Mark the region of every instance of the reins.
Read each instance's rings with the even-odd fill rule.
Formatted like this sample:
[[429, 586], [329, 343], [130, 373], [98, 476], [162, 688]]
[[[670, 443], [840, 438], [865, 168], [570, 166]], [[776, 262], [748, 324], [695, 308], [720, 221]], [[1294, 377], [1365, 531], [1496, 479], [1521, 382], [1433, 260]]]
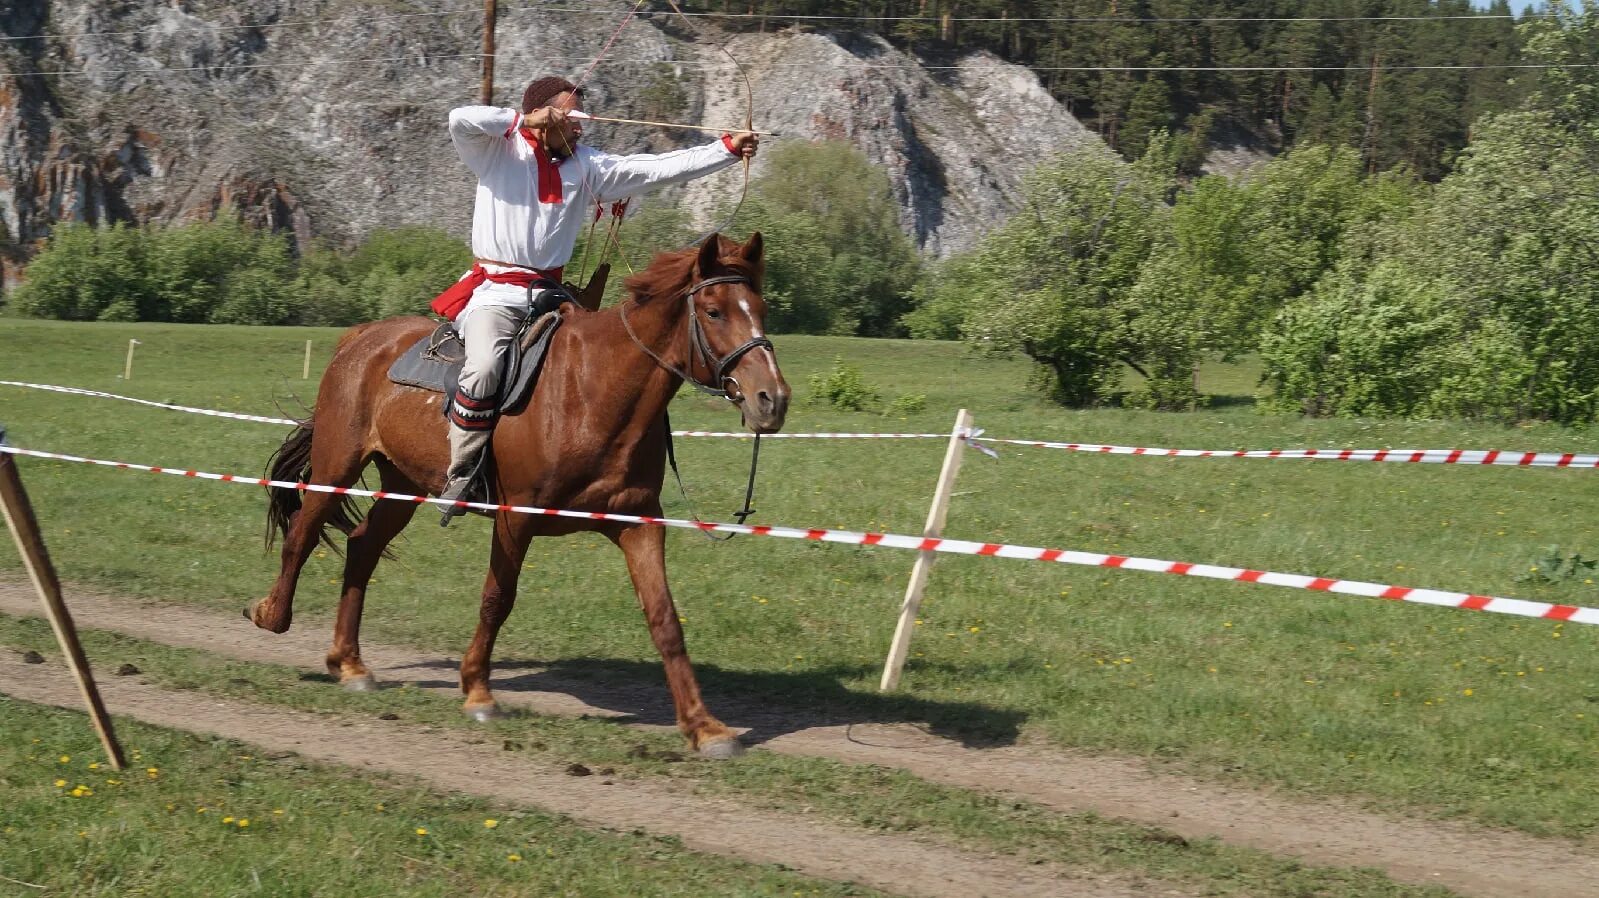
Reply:
[[[712, 374], [714, 386], [707, 385], [694, 378], [691, 373], [669, 363], [640, 340], [632, 329], [626, 313], [626, 301], [618, 306], [618, 312], [627, 333], [636, 346], [663, 368], [705, 394], [731, 400], [730, 393], [723, 385], [731, 379], [728, 373], [744, 355], [759, 347], [776, 352], [771, 341], [763, 336], [753, 337], [725, 356], [718, 356], [710, 347], [699, 324], [694, 299], [698, 292], [710, 286], [732, 283], [751, 284], [750, 278], [739, 275], [726, 275], [701, 280], [690, 287], [684, 294], [688, 314], [689, 368], [693, 367], [693, 353], [698, 352], [702, 361]], [[742, 510], [733, 513], [737, 523], [742, 525], [756, 511], [751, 507], [758, 468], [760, 435], [756, 433], [753, 443], [750, 471]], [[663, 414], [668, 462], [693, 519], [703, 524], [689, 497], [676, 460], [669, 413]], [[738, 534], [732, 533], [719, 537], [701, 529], [706, 537], [714, 541], [726, 541]]]

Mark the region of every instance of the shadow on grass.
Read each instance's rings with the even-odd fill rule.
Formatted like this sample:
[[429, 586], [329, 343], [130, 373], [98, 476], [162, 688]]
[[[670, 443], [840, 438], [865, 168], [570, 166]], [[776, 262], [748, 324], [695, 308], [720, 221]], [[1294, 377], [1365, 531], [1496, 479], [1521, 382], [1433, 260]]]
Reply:
[[1244, 394], [1210, 394], [1205, 397], [1206, 407], [1212, 409], [1239, 408], [1251, 408], [1260, 404], [1256, 396]]
[[[970, 702], [953, 702], [860, 692], [846, 687], [844, 683], [876, 678], [877, 668], [865, 665], [843, 665], [793, 672], [737, 671], [701, 664], [694, 667], [710, 711], [731, 727], [748, 729], [741, 741], [753, 746], [783, 735], [812, 728], [872, 724], [909, 724], [969, 747], [996, 747], [1014, 744], [1027, 713]], [[677, 722], [660, 663], [600, 658], [571, 658], [551, 662], [512, 659], [495, 661], [492, 687], [499, 693], [542, 692], [566, 694], [588, 705], [620, 714], [613, 721], [675, 726]], [[447, 679], [417, 681], [419, 687], [455, 686], [456, 661], [440, 660], [414, 665], [409, 669], [449, 672]]]

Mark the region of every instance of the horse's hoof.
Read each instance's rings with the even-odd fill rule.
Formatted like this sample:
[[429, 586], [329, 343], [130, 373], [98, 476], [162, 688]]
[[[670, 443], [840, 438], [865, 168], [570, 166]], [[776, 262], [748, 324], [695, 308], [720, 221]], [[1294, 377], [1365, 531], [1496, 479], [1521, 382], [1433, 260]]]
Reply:
[[463, 708], [464, 713], [474, 721], [480, 723], [487, 723], [504, 719], [508, 716], [501, 710], [497, 704], [487, 704], [489, 705], [471, 706]]
[[356, 692], [372, 692], [379, 688], [374, 676], [369, 673], [342, 680], [340, 684], [345, 690]]
[[259, 628], [280, 634], [289, 631], [291, 622], [291, 614], [281, 614], [277, 620], [269, 620], [263, 619], [261, 612], [266, 600], [249, 607], [245, 608], [243, 613], [245, 618], [249, 620]]
[[736, 737], [725, 737], [703, 744], [698, 751], [700, 757], [711, 760], [727, 760], [741, 756], [747, 751]]

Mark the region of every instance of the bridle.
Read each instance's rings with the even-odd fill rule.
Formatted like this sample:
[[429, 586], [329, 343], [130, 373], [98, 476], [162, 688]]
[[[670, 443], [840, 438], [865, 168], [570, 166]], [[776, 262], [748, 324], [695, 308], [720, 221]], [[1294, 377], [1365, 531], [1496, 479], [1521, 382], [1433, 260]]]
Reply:
[[[635, 344], [661, 367], [676, 375], [703, 393], [732, 401], [731, 393], [724, 386], [729, 382], [738, 383], [729, 373], [746, 354], [758, 348], [764, 348], [775, 353], [775, 349], [770, 340], [763, 336], [753, 337], [724, 356], [718, 356], [709, 344], [699, 320], [694, 299], [696, 294], [708, 287], [731, 283], [752, 284], [751, 278], [740, 275], [725, 275], [700, 280], [688, 288], [683, 297], [687, 303], [689, 356], [687, 372], [668, 362], [642, 342], [633, 331], [627, 317], [625, 303], [619, 307], [620, 317], [629, 336]], [[695, 354], [713, 376], [710, 384], [703, 383], [691, 374]]]
[[[770, 340], [763, 336], [753, 337], [726, 355], [720, 357], [711, 349], [699, 322], [694, 300], [695, 295], [707, 287], [733, 283], [752, 284], [751, 278], [740, 275], [724, 275], [701, 280], [690, 286], [684, 294], [688, 315], [689, 369], [693, 368], [694, 353], [712, 374], [714, 386], [704, 384], [692, 376], [691, 371], [682, 370], [668, 362], [642, 342], [635, 334], [627, 318], [625, 302], [617, 308], [629, 339], [662, 368], [674, 374], [703, 393], [734, 401], [725, 386], [729, 382], [738, 383], [729, 373], [742, 357], [758, 347], [776, 353]], [[755, 510], [751, 507], [758, 465], [760, 434], [755, 434], [751, 462], [743, 508], [733, 514], [741, 526]], [[668, 462], [685, 500], [690, 501], [675, 457], [669, 415], [665, 418], [666, 444]], [[737, 534], [732, 533], [720, 538], [702, 530], [705, 536], [715, 541], [725, 541]], [[700, 520], [690, 503], [691, 514], [696, 521]]]

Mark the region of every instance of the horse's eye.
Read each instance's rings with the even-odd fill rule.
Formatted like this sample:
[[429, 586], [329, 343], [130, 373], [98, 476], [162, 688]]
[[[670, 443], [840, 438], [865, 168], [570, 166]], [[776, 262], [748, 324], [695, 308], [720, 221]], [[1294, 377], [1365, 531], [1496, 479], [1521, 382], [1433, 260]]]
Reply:
[[719, 310], [715, 308], [708, 308], [706, 311], [707, 317], [714, 319], [720, 319], [722, 316]]

